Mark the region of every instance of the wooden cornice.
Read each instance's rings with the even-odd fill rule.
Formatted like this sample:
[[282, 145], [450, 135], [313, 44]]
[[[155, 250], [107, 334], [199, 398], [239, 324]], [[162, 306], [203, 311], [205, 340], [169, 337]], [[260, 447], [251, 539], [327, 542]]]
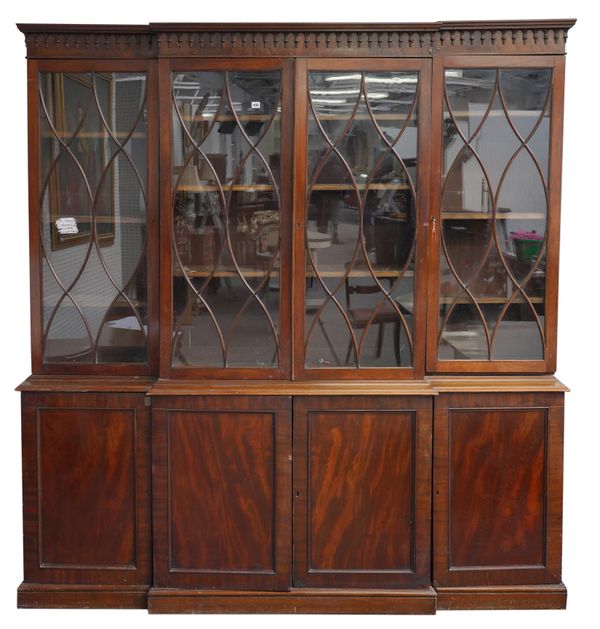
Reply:
[[28, 58], [134, 58], [242, 56], [361, 56], [414, 56], [427, 57], [443, 54], [564, 54], [568, 31], [576, 21], [572, 19], [557, 20], [436, 22], [396, 24], [389, 23], [155, 23], [144, 25], [93, 25], [17, 24], [18, 28], [25, 34]]

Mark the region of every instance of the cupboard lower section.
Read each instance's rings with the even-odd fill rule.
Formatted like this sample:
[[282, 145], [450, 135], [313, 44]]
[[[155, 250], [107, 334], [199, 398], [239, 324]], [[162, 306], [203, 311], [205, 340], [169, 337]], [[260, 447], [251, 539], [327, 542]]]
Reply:
[[[22, 399], [23, 514], [24, 524], [24, 580], [26, 584], [43, 584], [63, 587], [72, 594], [83, 585], [99, 592], [110, 588], [123, 599], [130, 600], [131, 588], [135, 589], [134, 599], [139, 601], [139, 591], [150, 587], [152, 575], [150, 470], [150, 417], [143, 393], [24, 393]], [[32, 600], [32, 587], [21, 589], [19, 601]], [[38, 588], [38, 595], [53, 588]], [[65, 592], [62, 600], [69, 600]]]
[[437, 609], [564, 608], [567, 594], [561, 579], [562, 456], [563, 394], [542, 392], [498, 393], [437, 391], [433, 385], [427, 395], [297, 395], [282, 388], [282, 395], [149, 395], [145, 392], [26, 392], [22, 397], [25, 579], [18, 592], [19, 607], [147, 607], [152, 613], [434, 613]]
[[431, 397], [359, 396], [322, 397], [311, 396], [294, 398], [294, 567], [293, 584], [297, 587], [352, 588], [404, 588], [430, 584], [431, 458]]
[[159, 587], [196, 588], [232, 588], [252, 590], [285, 590], [290, 586], [291, 560], [291, 398], [283, 396], [256, 397], [187, 396], [157, 398], [153, 405], [153, 478], [154, 584]]
[[436, 587], [462, 587], [561, 584], [562, 510], [563, 395], [559, 393], [455, 394], [438, 395], [435, 406], [434, 457], [434, 539], [433, 582]]

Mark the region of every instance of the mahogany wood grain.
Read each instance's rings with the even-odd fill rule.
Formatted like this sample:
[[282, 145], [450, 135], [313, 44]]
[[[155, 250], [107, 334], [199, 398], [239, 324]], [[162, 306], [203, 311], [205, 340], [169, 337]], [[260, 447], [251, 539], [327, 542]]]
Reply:
[[358, 397], [298, 397], [294, 399], [294, 586], [347, 587], [376, 587], [393, 588], [423, 584], [429, 582], [431, 423], [431, 400], [426, 398]]
[[418, 158], [416, 200], [415, 235], [416, 241], [415, 264], [413, 328], [414, 354], [413, 358], [414, 370], [414, 378], [422, 378], [426, 370], [427, 312], [427, 289], [430, 272], [429, 235], [430, 195], [429, 191], [431, 178], [431, 159], [430, 154], [432, 139], [431, 101], [433, 73], [433, 61], [427, 58], [421, 65], [419, 75], [419, 88], [417, 108], [418, 116], [418, 141], [417, 154]]
[[492, 28], [501, 30], [507, 28], [570, 28], [576, 23], [576, 19], [530, 19], [526, 20], [447, 20], [431, 22], [309, 22], [204, 22], [151, 22], [147, 24], [90, 24], [22, 23], [15, 24], [22, 33], [44, 33], [48, 32], [65, 33], [84, 33], [95, 34], [99, 33], [122, 34], [168, 31], [189, 33], [202, 32], [232, 32], [247, 31], [251, 32], [296, 31], [315, 31], [330, 32], [359, 30], [366, 32], [381, 30], [416, 31], [425, 30], [434, 31], [445, 27], [461, 29], [479, 29]]
[[295, 70], [294, 97], [295, 104], [294, 123], [294, 156], [292, 213], [293, 217], [292, 242], [292, 310], [293, 314], [292, 323], [292, 379], [302, 379], [305, 367], [305, 353], [304, 348], [305, 326], [306, 270], [304, 239], [306, 228], [306, 203], [307, 169], [306, 157], [308, 153], [308, 71], [306, 59], [295, 59]]
[[149, 374], [155, 376], [159, 376], [160, 338], [160, 244], [161, 239], [159, 210], [160, 206], [160, 156], [162, 148], [160, 143], [159, 128], [159, 91], [157, 63], [149, 63], [147, 67], [147, 94], [146, 98], [147, 118], [148, 167], [147, 188], [148, 207], [147, 212], [147, 248], [148, 252], [147, 261], [148, 336], [148, 345], [147, 350]]
[[156, 382], [149, 390], [147, 394], [153, 397], [161, 397], [203, 395], [222, 395], [226, 396], [245, 395], [262, 396], [317, 395], [334, 396], [354, 394], [367, 395], [389, 395], [428, 396], [435, 395], [435, 391], [429, 383], [424, 381], [379, 381], [355, 380], [327, 381], [323, 380], [315, 381], [264, 381], [256, 380], [234, 381], [188, 381], [164, 380]]
[[225, 56], [264, 57], [343, 57], [359, 55], [366, 57], [428, 57], [444, 54], [564, 54], [568, 31], [576, 20], [538, 20], [510, 21], [445, 21], [425, 23], [218, 23], [151, 23], [147, 25], [92, 25], [18, 24], [19, 28], [26, 36], [28, 58], [94, 58], [219, 57]]
[[562, 168], [565, 70], [565, 56], [554, 58], [551, 109], [552, 130], [551, 134], [548, 179], [549, 192], [548, 203], [548, 233], [546, 253], [547, 261], [546, 303], [547, 312], [545, 322], [547, 362], [549, 371], [555, 372], [557, 363], [558, 290], [560, 235], [561, 196], [562, 184], [561, 178]]
[[310, 498], [310, 541], [309, 572], [368, 570], [411, 570], [411, 566], [412, 448], [414, 433], [414, 413], [397, 411], [387, 415], [381, 412], [335, 411], [313, 412], [308, 416], [309, 463], [310, 475], [308, 491]]
[[172, 187], [171, 175], [172, 169], [171, 161], [172, 131], [171, 117], [172, 113], [171, 84], [171, 75], [168, 60], [157, 60], [157, 67], [159, 138], [160, 151], [159, 156], [159, 227], [160, 235], [158, 255], [160, 260], [159, 275], [160, 304], [159, 309], [159, 378], [168, 378], [170, 371], [172, 358], [173, 294], [172, 282], [173, 268], [172, 250], [173, 228]]
[[80, 409], [41, 409], [37, 411], [38, 437], [38, 491], [40, 498], [40, 519], [39, 560], [42, 568], [82, 566], [130, 568], [135, 567], [135, 478], [134, 459], [131, 455], [135, 438], [132, 410], [104, 410], [86, 409], [84, 414]]
[[565, 586], [561, 583], [554, 585], [487, 586], [465, 587], [436, 587], [438, 610], [465, 610], [469, 609], [488, 610], [517, 609], [565, 609], [567, 604], [567, 591]]
[[154, 464], [154, 519], [155, 561], [154, 582], [157, 586], [262, 589], [286, 589], [290, 584], [291, 536], [291, 422], [289, 398], [197, 397], [193, 398], [159, 398], [153, 414]]
[[150, 590], [148, 600], [148, 609], [150, 613], [260, 613], [273, 614], [290, 613], [313, 614], [436, 614], [436, 594], [432, 587], [396, 590], [310, 589], [294, 588], [287, 592], [269, 592], [172, 590], [156, 588]]
[[32, 373], [39, 373], [42, 368], [42, 307], [41, 298], [42, 294], [41, 263], [42, 259], [40, 237], [39, 220], [40, 142], [40, 101], [38, 79], [39, 73], [37, 61], [27, 60], [27, 96], [28, 138], [28, 191], [29, 247], [30, 295], [30, 322], [31, 356]]
[[449, 414], [449, 451], [450, 484], [449, 541], [450, 547], [449, 562], [450, 570], [471, 567], [534, 566], [543, 564], [545, 559], [544, 527], [545, 445], [546, 414], [544, 409], [500, 409], [494, 410], [472, 409], [452, 409]]
[[90, 584], [149, 584], [151, 576], [150, 495], [150, 422], [143, 394], [80, 393], [23, 393], [22, 402], [25, 582], [30, 583]]
[[468, 376], [426, 376], [425, 381], [438, 393], [447, 392], [495, 393], [508, 392], [551, 392], [564, 393], [570, 390], [555, 377], [542, 375], [530, 376], [511, 376], [507, 375], [485, 376]]
[[426, 373], [435, 373], [438, 353], [439, 299], [440, 280], [439, 275], [441, 248], [441, 206], [442, 184], [443, 141], [442, 132], [443, 117], [444, 69], [445, 56], [436, 56], [432, 62], [432, 86], [430, 104], [431, 115], [430, 148], [429, 152], [430, 166], [430, 181], [428, 187], [429, 194], [428, 241], [427, 310]]
[[242, 412], [215, 412], [173, 411], [169, 414], [170, 504], [171, 571], [184, 572], [198, 570], [216, 572], [243, 571], [274, 572], [274, 536], [272, 510], [274, 495], [274, 467], [275, 445], [273, 438], [273, 417], [271, 413]]
[[147, 603], [149, 586], [113, 585], [97, 585], [37, 584], [22, 583], [18, 588], [17, 597], [17, 606], [21, 608], [90, 609], [147, 609]]
[[562, 464], [562, 393], [441, 394], [435, 401], [434, 470], [434, 586], [453, 586], [558, 584], [561, 580]]
[[282, 115], [281, 122], [281, 139], [280, 150], [281, 170], [280, 193], [281, 197], [280, 224], [280, 321], [279, 341], [280, 345], [279, 367], [285, 379], [292, 379], [293, 326], [293, 322], [295, 315], [293, 308], [292, 275], [292, 251], [294, 216], [293, 202], [294, 188], [294, 153], [293, 149], [295, 137], [294, 133], [296, 109], [295, 100], [295, 59], [285, 59], [282, 63], [282, 79], [281, 102]]
[[117, 376], [78, 377], [74, 376], [34, 376], [29, 377], [15, 389], [21, 392], [71, 392], [75, 393], [96, 392], [118, 393], [123, 392], [149, 392], [156, 379], [142, 376], [121, 377]]

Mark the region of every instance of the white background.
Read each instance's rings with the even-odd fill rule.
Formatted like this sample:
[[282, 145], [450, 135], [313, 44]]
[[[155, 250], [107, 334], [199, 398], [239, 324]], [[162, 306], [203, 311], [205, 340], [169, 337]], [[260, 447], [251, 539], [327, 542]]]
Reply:
[[[598, 626], [593, 610], [597, 605], [598, 532], [600, 406], [597, 370], [600, 363], [599, 327], [600, 323], [600, 203], [598, 194], [600, 185], [600, 102], [598, 10], [592, 0], [554, 1], [500, 0], [496, 2], [377, 0], [304, 0], [291, 2], [284, 0], [208, 1], [104, 0], [77, 2], [62, 0], [3, 0], [1, 12], [0, 131], [0, 469], [0, 618], [4, 627], [48, 626], [52, 622], [65, 627], [120, 627], [133, 622], [155, 627], [243, 625], [247, 627], [303, 626], [342, 623], [349, 629], [367, 624], [379, 627], [482, 627], [564, 627]], [[580, 20], [570, 33], [568, 45], [564, 139], [558, 365], [557, 376], [572, 388], [566, 402], [563, 579], [569, 590], [568, 611], [440, 612], [437, 617], [209, 616], [148, 617], [144, 611], [16, 610], [16, 589], [22, 578], [19, 396], [12, 389], [30, 373], [29, 351], [26, 114], [26, 71], [24, 38], [17, 30], [14, 22], [67, 23], [146, 23], [150, 21], [349, 21], [360, 22], [564, 18]]]

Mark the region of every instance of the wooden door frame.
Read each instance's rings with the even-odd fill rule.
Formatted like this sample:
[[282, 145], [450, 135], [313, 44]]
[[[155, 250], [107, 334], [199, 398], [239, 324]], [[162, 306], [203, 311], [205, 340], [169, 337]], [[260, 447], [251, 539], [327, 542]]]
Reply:
[[[295, 149], [294, 190], [293, 268], [294, 330], [293, 369], [294, 379], [367, 379], [398, 380], [422, 378], [425, 372], [426, 304], [427, 272], [427, 229], [429, 217], [428, 198], [430, 159], [430, 104], [432, 59], [428, 57], [412, 57], [348, 58], [321, 57], [296, 59], [296, 106], [294, 143]], [[325, 368], [310, 368], [305, 366], [305, 311], [304, 307], [306, 255], [304, 246], [306, 191], [307, 137], [307, 77], [310, 70], [340, 70], [371, 71], [416, 70], [420, 73], [417, 110], [418, 132], [418, 165], [416, 187], [416, 234], [413, 329], [413, 367]]]
[[[565, 61], [564, 55], [470, 55], [441, 55], [434, 57], [431, 108], [431, 172], [429, 205], [432, 210], [428, 222], [437, 229], [429, 229], [429, 249], [430, 253], [427, 295], [427, 373], [460, 373], [479, 374], [510, 373], [553, 373], [556, 369], [556, 339], [558, 300], [558, 267], [560, 228], [560, 210]], [[439, 360], [438, 355], [440, 235], [442, 227], [441, 206], [442, 164], [443, 155], [442, 130], [444, 87], [444, 70], [448, 68], [551, 68], [553, 72], [550, 117], [547, 224], [545, 310], [545, 359], [538, 360]]]
[[[293, 84], [294, 59], [274, 58], [245, 58], [224, 57], [195, 59], [185, 58], [158, 58], [160, 138], [161, 151], [160, 158], [160, 229], [161, 233], [160, 254], [160, 378], [199, 379], [290, 379], [291, 315], [290, 309], [291, 207], [292, 154], [292, 134], [294, 115]], [[281, 168], [280, 191], [280, 285], [279, 366], [271, 368], [251, 367], [228, 367], [172, 366], [173, 302], [172, 197], [173, 185], [172, 180], [171, 129], [172, 125], [171, 80], [171, 71], [200, 71], [205, 70], [282, 70], [281, 109], [281, 141], [280, 150]]]
[[[28, 105], [29, 227], [31, 341], [33, 374], [64, 375], [158, 375], [159, 310], [158, 271], [159, 267], [158, 194], [158, 86], [155, 60], [149, 59], [27, 59], [28, 83]], [[142, 72], [146, 73], [147, 149], [147, 201], [146, 214], [147, 224], [146, 260], [148, 315], [147, 359], [145, 364], [125, 363], [87, 363], [43, 362], [43, 259], [40, 223], [42, 216], [40, 200], [40, 159], [41, 155], [39, 72]]]

